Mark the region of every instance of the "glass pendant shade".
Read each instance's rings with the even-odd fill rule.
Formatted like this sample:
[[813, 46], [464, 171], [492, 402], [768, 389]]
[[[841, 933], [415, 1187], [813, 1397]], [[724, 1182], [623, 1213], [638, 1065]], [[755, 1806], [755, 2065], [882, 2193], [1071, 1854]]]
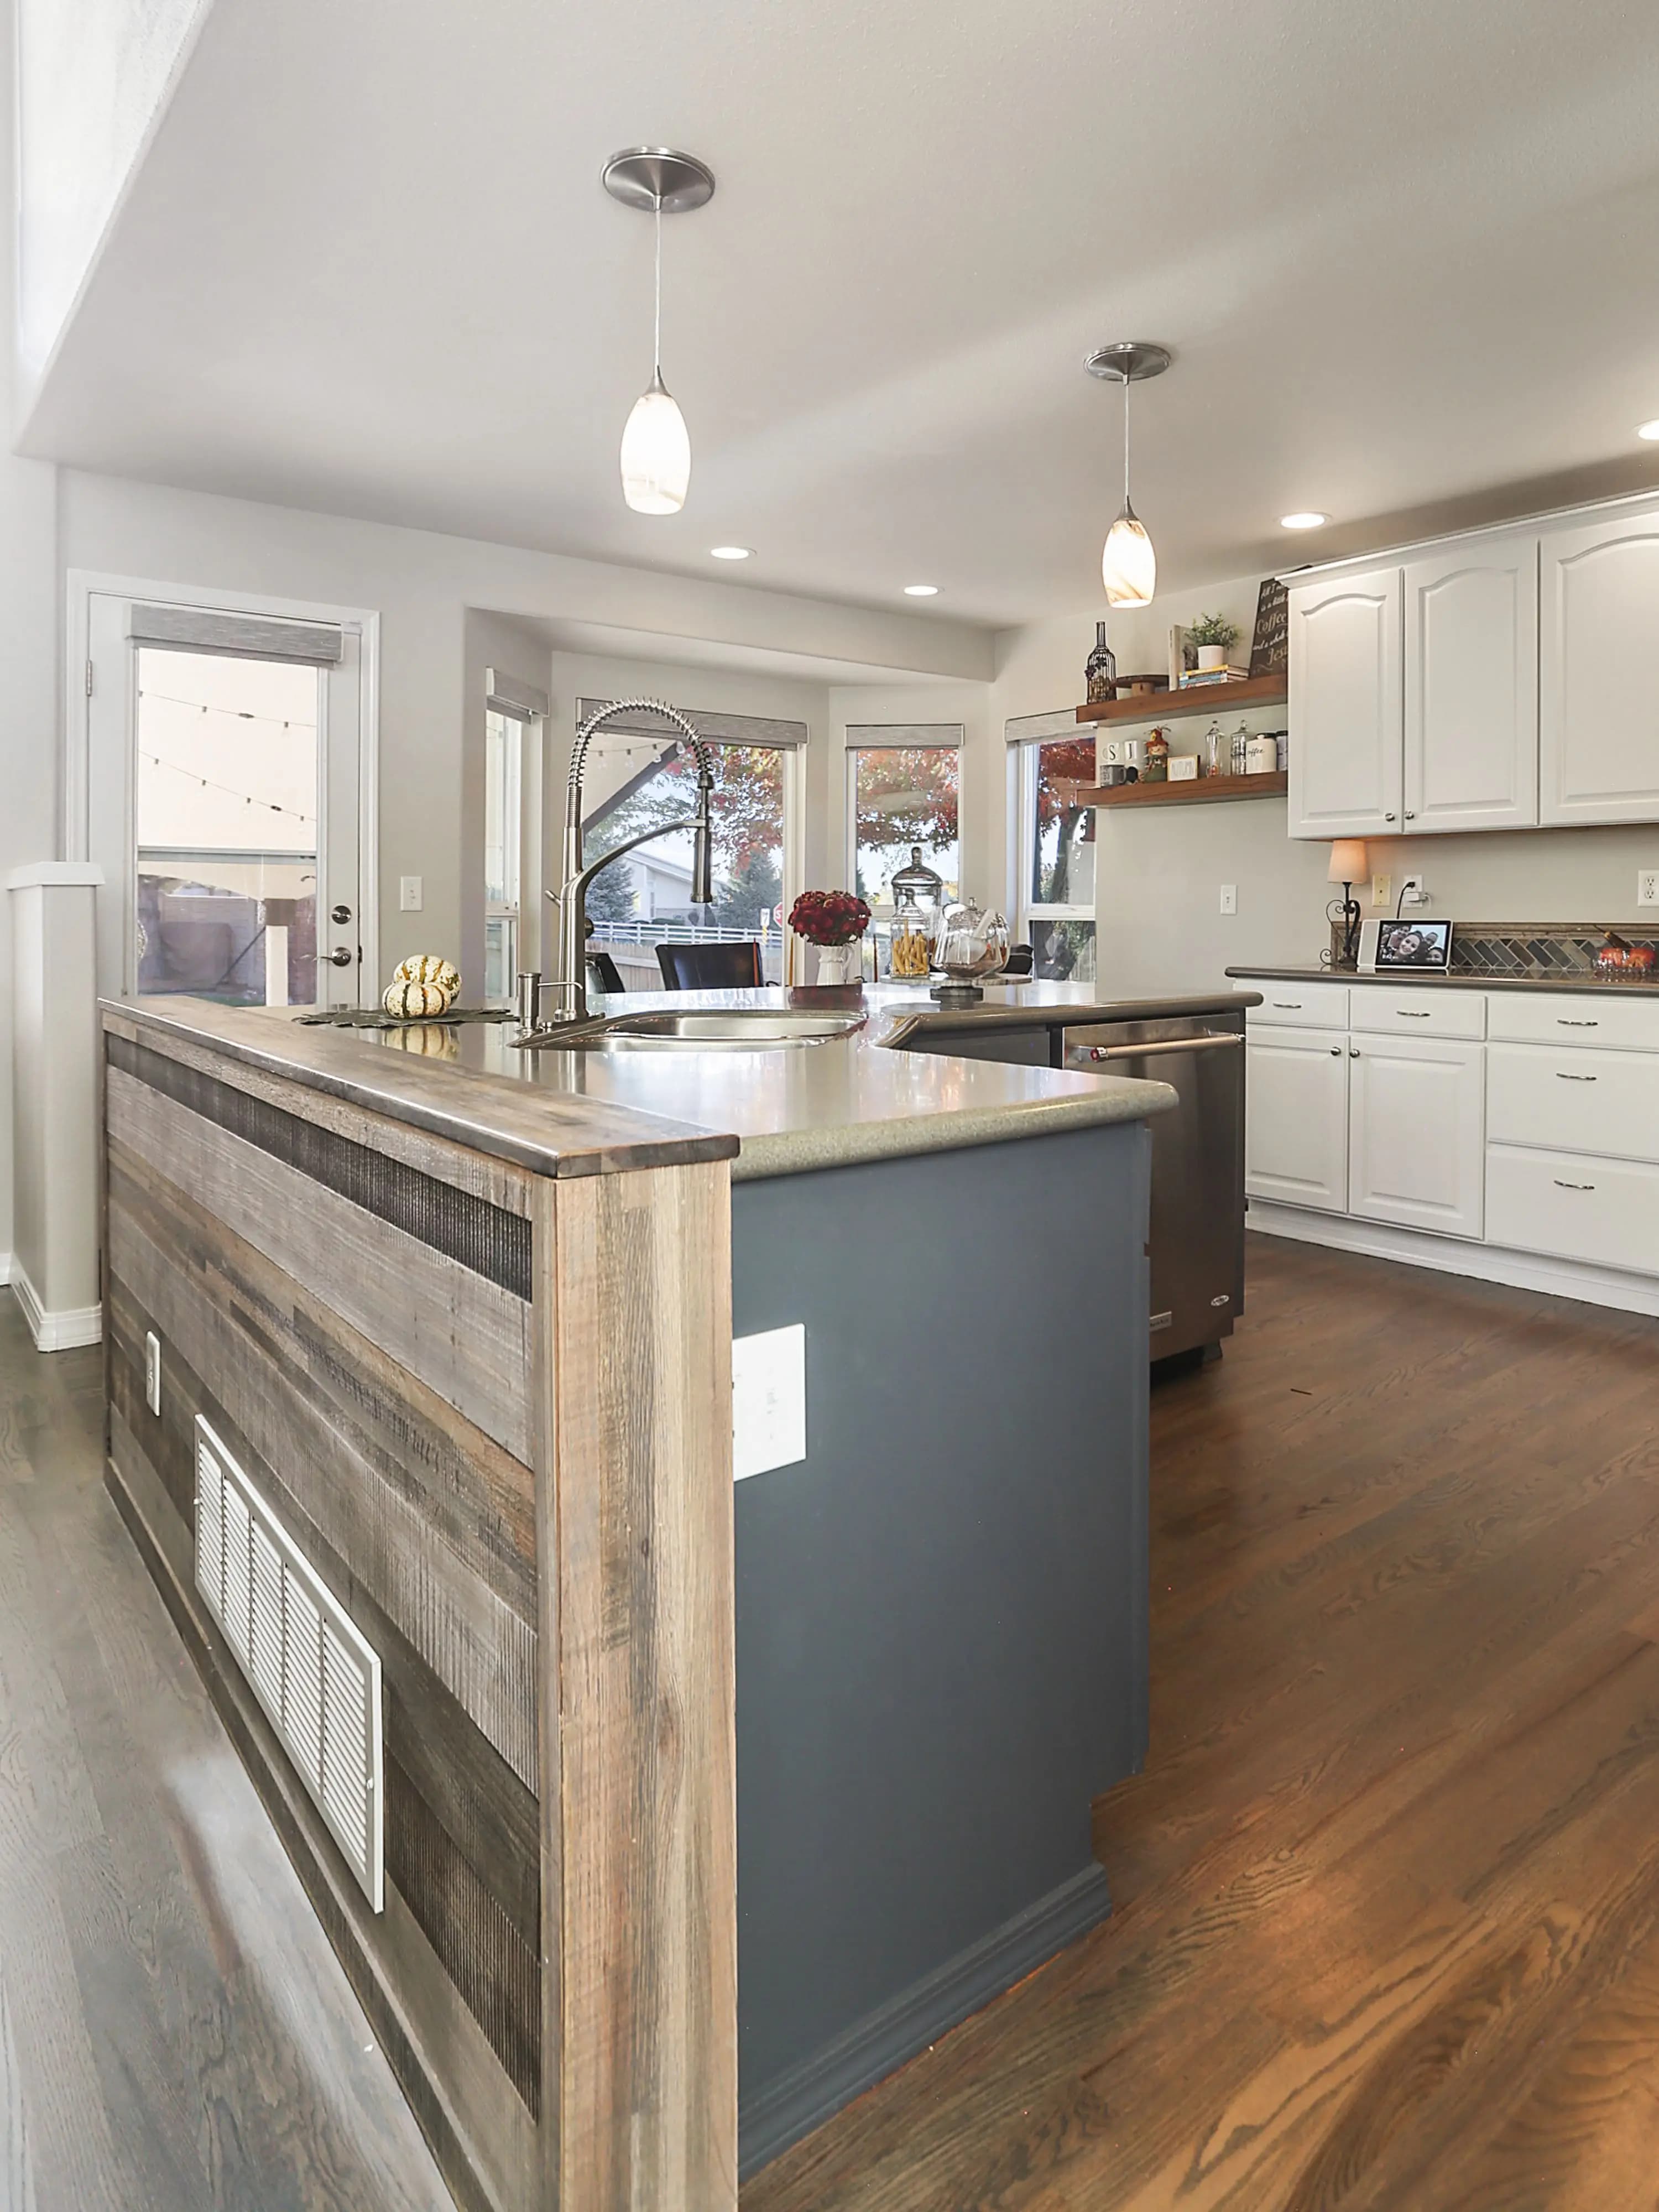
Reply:
[[1102, 557], [1102, 574], [1108, 604], [1114, 606], [1143, 607], [1153, 599], [1156, 579], [1156, 555], [1147, 532], [1126, 501], [1125, 508], [1113, 525], [1106, 540]]
[[623, 434], [620, 459], [623, 487], [627, 505], [636, 512], [656, 515], [672, 514], [684, 507], [692, 465], [689, 434], [680, 408], [664, 386], [659, 371], [631, 410]]

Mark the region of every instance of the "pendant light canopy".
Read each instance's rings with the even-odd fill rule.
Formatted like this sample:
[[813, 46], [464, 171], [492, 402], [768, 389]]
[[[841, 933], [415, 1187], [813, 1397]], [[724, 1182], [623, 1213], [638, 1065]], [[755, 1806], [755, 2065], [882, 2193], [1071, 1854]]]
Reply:
[[1170, 356], [1166, 349], [1150, 343], [1124, 341], [1103, 347], [1086, 358], [1085, 368], [1092, 376], [1121, 383], [1123, 389], [1124, 425], [1124, 499], [1122, 509], [1108, 534], [1103, 552], [1102, 574], [1108, 604], [1114, 606], [1144, 606], [1153, 599], [1156, 580], [1156, 555], [1150, 536], [1132, 507], [1130, 490], [1129, 385], [1160, 374], [1170, 367]]
[[606, 165], [601, 178], [606, 190], [623, 204], [651, 212], [655, 224], [653, 373], [651, 383], [635, 404], [623, 430], [620, 457], [623, 490], [629, 507], [641, 513], [662, 516], [680, 511], [687, 496], [691, 464], [690, 444], [684, 415], [663, 381], [660, 362], [661, 284], [661, 218], [664, 214], [691, 210], [706, 204], [714, 191], [714, 173], [694, 157], [666, 149], [637, 148], [616, 155]]

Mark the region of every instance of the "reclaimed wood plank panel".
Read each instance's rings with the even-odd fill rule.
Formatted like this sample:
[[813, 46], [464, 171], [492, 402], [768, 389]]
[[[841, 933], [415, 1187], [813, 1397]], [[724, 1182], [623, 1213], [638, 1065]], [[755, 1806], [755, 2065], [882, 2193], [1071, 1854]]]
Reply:
[[539, 1302], [550, 1317], [551, 1368], [544, 1416], [553, 1456], [539, 1483], [544, 1645], [556, 1656], [558, 1789], [544, 1791], [544, 1909], [557, 1915], [559, 2037], [545, 2060], [557, 2073], [558, 2130], [547, 2130], [550, 2201], [572, 2212], [673, 2204], [691, 2212], [728, 2212], [736, 2203], [736, 1913], [729, 1178], [724, 1166], [698, 1166], [566, 1183], [547, 1193]]
[[552, 1087], [529, 1089], [516, 1079], [488, 1075], [365, 1046], [362, 1039], [199, 1000], [156, 999], [104, 1006], [102, 1012], [146, 1031], [182, 1035], [239, 1060], [442, 1137], [465, 1148], [515, 1163], [538, 1176], [568, 1178], [735, 1157], [739, 1148], [737, 1137]]
[[527, 1216], [535, 1178], [525, 1170], [307, 1086], [195, 1042], [173, 1030], [141, 1024], [106, 1009], [104, 1025], [107, 1032], [397, 1160], [414, 1170], [507, 1211]]
[[190, 1543], [160, 1477], [118, 1411], [111, 1414], [110, 1489], [255, 1784], [463, 2212], [500, 2212], [535, 2203], [542, 2160], [536, 2124], [394, 1884], [386, 1885], [385, 1911], [375, 1916], [347, 1872], [222, 1638], [194, 1595]]
[[[522, 1618], [533, 1620], [536, 1583], [532, 1473], [407, 1371], [118, 1142], [111, 1142], [108, 1167], [118, 1220], [113, 1234], [147, 1243], [149, 1273], [126, 1276], [138, 1299], [188, 1297], [197, 1303], [199, 1328], [218, 1323], [216, 1346], [246, 1345], [267, 1363], [276, 1424], [300, 1423], [325, 1465], [343, 1449], [354, 1482], [366, 1467], [372, 1493], [384, 1488], [430, 1525], [438, 1539]], [[156, 1322], [160, 1306], [146, 1310], [145, 1326]]]
[[[111, 1275], [111, 1399], [143, 1444], [186, 1532], [195, 1532], [195, 1415], [205, 1416], [390, 1667], [403, 1645], [423, 1670], [404, 1692], [411, 1703], [437, 1692], [456, 1709], [456, 1723], [441, 1729], [447, 1759], [457, 1759], [455, 1737], [475, 1731], [485, 1750], [466, 1757], [473, 1790], [489, 1783], [487, 1799], [504, 1834], [525, 1834], [530, 1814], [502, 1808], [502, 1798], [533, 1797], [538, 1778], [535, 1741], [536, 1629], [500, 1607], [468, 1615], [461, 1607], [468, 1594], [482, 1609], [489, 1592], [455, 1593], [450, 1564], [441, 1578], [429, 1561], [424, 1580], [410, 1562], [397, 1562], [389, 1592], [376, 1586], [386, 1555], [361, 1548], [356, 1560], [338, 1540], [356, 1540], [361, 1528], [356, 1499], [331, 1511], [335, 1494], [294, 1455], [273, 1463], [244, 1421], [240, 1379], [222, 1375], [224, 1400], [205, 1389], [186, 1330], [167, 1334], [160, 1418], [143, 1401], [143, 1353], [133, 1334], [133, 1302], [122, 1273]], [[484, 1751], [507, 1770], [514, 1793], [487, 1774]], [[507, 1634], [512, 1644], [490, 1644]]]
[[105, 1070], [107, 1132], [413, 1373], [522, 1462], [530, 1459], [531, 1323], [530, 1304], [458, 1261], [372, 1215], [314, 1180], [110, 1066]]

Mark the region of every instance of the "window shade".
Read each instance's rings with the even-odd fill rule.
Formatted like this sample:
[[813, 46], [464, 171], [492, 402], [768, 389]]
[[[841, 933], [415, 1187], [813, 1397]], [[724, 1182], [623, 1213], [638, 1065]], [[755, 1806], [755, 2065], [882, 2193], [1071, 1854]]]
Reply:
[[334, 666], [343, 658], [343, 633], [337, 625], [242, 614], [175, 605], [137, 604], [131, 610], [129, 635], [135, 643], [279, 661]]
[[486, 669], [487, 707], [493, 711], [525, 722], [547, 717], [550, 704], [547, 694], [493, 666]]
[[848, 725], [845, 732], [848, 748], [866, 749], [921, 749], [960, 748], [964, 741], [962, 725]]
[[[784, 720], [682, 708], [700, 736], [708, 741], [745, 746], [790, 749], [804, 746], [808, 741], [808, 725]], [[605, 725], [597, 736], [631, 732], [679, 739], [683, 734], [664, 716], [647, 712]], [[578, 726], [611, 702], [583, 697], [575, 702]]]
[[1074, 708], [1009, 719], [1005, 723], [1005, 739], [1010, 745], [1073, 738], [1090, 734], [1089, 726], [1079, 726]]

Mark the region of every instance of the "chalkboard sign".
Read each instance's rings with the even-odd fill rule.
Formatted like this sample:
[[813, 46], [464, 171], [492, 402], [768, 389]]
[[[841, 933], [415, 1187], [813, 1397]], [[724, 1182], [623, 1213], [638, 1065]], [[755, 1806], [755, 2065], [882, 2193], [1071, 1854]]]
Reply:
[[1286, 587], [1281, 580], [1272, 578], [1263, 580], [1260, 586], [1249, 673], [1252, 678], [1285, 672], [1288, 663], [1288, 609]]

